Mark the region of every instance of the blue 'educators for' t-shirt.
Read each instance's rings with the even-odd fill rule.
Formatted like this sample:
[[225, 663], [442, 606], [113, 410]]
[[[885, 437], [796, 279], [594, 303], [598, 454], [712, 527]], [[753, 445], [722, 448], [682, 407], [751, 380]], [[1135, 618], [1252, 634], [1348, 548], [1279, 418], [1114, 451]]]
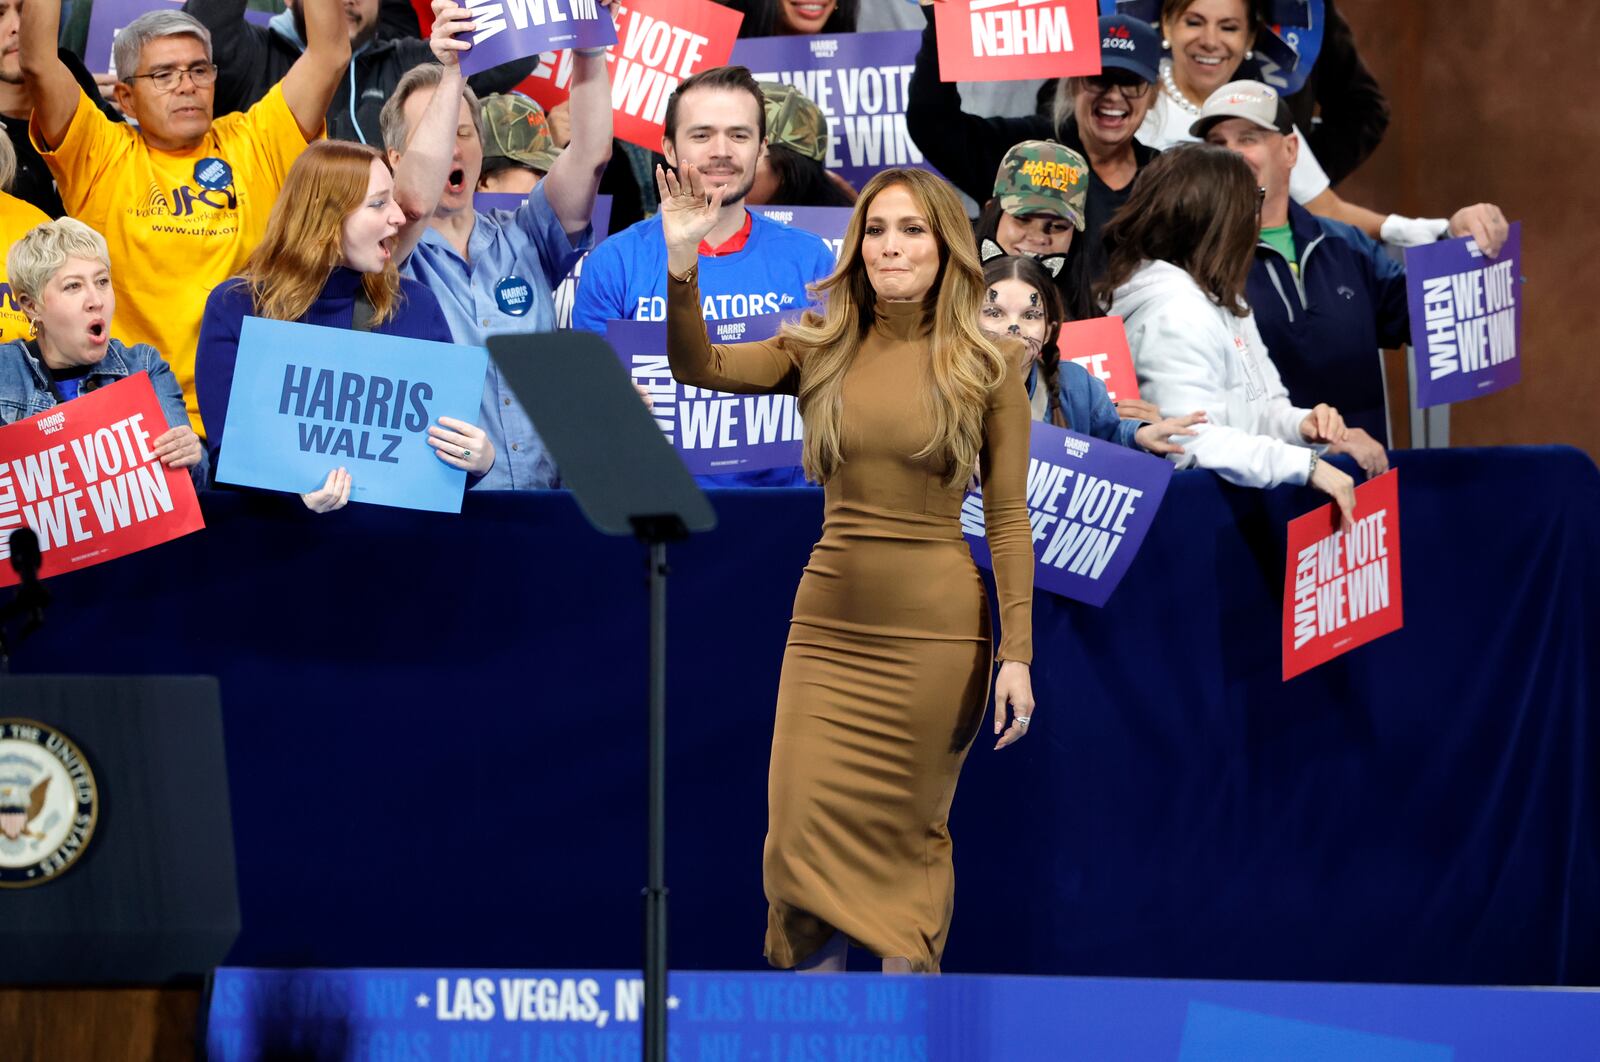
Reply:
[[[811, 304], [806, 286], [827, 277], [835, 267], [832, 251], [819, 236], [751, 214], [751, 232], [742, 250], [713, 257], [701, 256], [698, 275], [704, 315], [709, 320], [749, 317], [800, 310]], [[666, 316], [667, 253], [659, 217], [642, 221], [602, 242], [585, 261], [573, 313], [573, 327], [605, 335], [608, 320], [662, 321]], [[698, 478], [709, 486], [804, 486], [804, 480], [798, 468]]]

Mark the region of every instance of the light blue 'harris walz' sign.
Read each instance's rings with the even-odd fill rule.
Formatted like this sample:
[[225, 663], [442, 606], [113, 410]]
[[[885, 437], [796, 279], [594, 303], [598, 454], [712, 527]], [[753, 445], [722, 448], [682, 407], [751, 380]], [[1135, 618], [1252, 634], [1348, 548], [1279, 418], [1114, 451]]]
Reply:
[[330, 471], [342, 466], [351, 472], [351, 501], [459, 513], [467, 474], [442, 462], [428, 443], [427, 428], [444, 415], [477, 424], [487, 365], [486, 349], [246, 316], [243, 322], [228, 409], [226, 438], [217, 475], [219, 482], [305, 494], [322, 486]]

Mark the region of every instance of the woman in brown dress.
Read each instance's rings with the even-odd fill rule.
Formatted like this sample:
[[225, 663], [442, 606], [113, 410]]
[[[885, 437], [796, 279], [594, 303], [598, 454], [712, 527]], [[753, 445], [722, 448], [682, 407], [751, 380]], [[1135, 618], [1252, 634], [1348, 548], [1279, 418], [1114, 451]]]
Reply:
[[887, 170], [867, 182], [851, 218], [836, 272], [816, 287], [823, 305], [767, 342], [735, 345], [709, 344], [697, 284], [698, 245], [717, 217], [725, 187], [708, 188], [692, 165], [679, 175], [657, 169], [668, 263], [668, 351], [677, 380], [730, 393], [796, 393], [804, 424], [804, 467], [809, 478], [825, 485], [825, 525], [798, 588], [780, 681], [769, 777], [769, 828], [764, 851], [764, 879], [769, 908], [765, 955], [778, 968], [842, 970], [849, 942], [879, 955], [885, 970], [938, 971], [952, 913], [954, 884], [948, 814], [962, 762], [981, 725], [993, 666], [988, 600], [958, 524], [963, 493], [975, 468], [981, 477], [1003, 627], [994, 690], [997, 749], [1025, 736], [1033, 709], [1030, 675], [1033, 554], [1025, 498], [1031, 412], [1017, 365], [976, 327], [984, 279], [960, 203], [946, 182], [922, 170]]

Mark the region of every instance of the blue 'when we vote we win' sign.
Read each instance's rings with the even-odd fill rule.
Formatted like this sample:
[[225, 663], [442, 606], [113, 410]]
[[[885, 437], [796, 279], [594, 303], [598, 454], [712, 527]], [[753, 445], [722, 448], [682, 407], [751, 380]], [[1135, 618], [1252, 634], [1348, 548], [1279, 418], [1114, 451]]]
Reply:
[[321, 487], [331, 469], [343, 466], [351, 472], [351, 501], [444, 512], [459, 512], [467, 473], [441, 462], [427, 442], [427, 429], [443, 415], [477, 424], [487, 365], [486, 349], [246, 316], [243, 324], [228, 409], [226, 438], [217, 475], [220, 482], [303, 494]]
[[[1119, 445], [1035, 422], [1031, 431], [1027, 499], [1035, 559], [1035, 586], [1098, 607], [1103, 605], [1131, 565], [1155, 517], [1175, 467], [1167, 461]], [[968, 492], [961, 511], [962, 528], [977, 563], [992, 570], [981, 493]]]
[[[651, 396], [653, 417], [693, 475], [756, 471], [797, 466], [801, 463], [802, 427], [795, 396], [778, 394], [736, 395], [680, 384], [673, 378], [666, 351], [665, 322], [609, 321], [606, 335], [634, 382]], [[770, 314], [755, 317], [706, 321], [709, 338], [716, 344], [754, 342], [772, 337], [788, 315]]]

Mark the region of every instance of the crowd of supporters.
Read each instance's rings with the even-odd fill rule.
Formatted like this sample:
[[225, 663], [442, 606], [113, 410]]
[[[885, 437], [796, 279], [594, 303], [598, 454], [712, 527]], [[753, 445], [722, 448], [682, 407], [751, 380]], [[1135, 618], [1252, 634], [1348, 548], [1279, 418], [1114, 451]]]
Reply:
[[[606, 57], [597, 49], [574, 54], [569, 99], [548, 113], [514, 90], [536, 59], [462, 76], [473, 12], [451, 0], [435, 0], [426, 40], [409, 5], [388, 0], [292, 0], [264, 26], [245, 21], [245, 0], [195, 0], [144, 14], [117, 34], [111, 74], [95, 77], [63, 39], [60, 0], [0, 0], [0, 239], [6, 247], [0, 304], [0, 420], [10, 423], [131, 373], [148, 372], [170, 421], [156, 446], [163, 460], [209, 485], [220, 456], [243, 317], [256, 316], [477, 346], [496, 333], [550, 331], [565, 322], [552, 292], [580, 268], [570, 325], [603, 334], [612, 320], [663, 320], [668, 276], [653, 166], [693, 167], [722, 200], [716, 223], [700, 246], [699, 288], [708, 319], [802, 311], [835, 264], [826, 240], [752, 212], [756, 204], [850, 208], [858, 192], [828, 167], [829, 118], [795, 86], [755, 80], [742, 66], [712, 68], [684, 81], [669, 100], [658, 154], [614, 140]], [[1321, 456], [1348, 453], [1368, 475], [1386, 468], [1387, 411], [1379, 348], [1401, 344], [1409, 331], [1404, 271], [1387, 249], [1466, 234], [1493, 256], [1508, 232], [1498, 207], [1474, 203], [1442, 218], [1409, 218], [1347, 202], [1334, 187], [1373, 151], [1388, 125], [1387, 105], [1332, 0], [1325, 0], [1324, 47], [1302, 89], [1286, 99], [1261, 80], [1254, 50], [1270, 19], [1260, 0], [1162, 0], [1151, 23], [1129, 12], [1101, 18], [1102, 72], [1050, 82], [963, 84], [941, 80], [933, 8], [895, 0], [725, 0], [744, 13], [741, 35], [803, 35], [911, 28], [923, 34], [905, 106], [908, 133], [929, 164], [969, 199], [987, 286], [978, 326], [1025, 359], [1035, 418], [1207, 469], [1241, 485], [1309, 484], [1351, 508], [1353, 480]], [[466, 471], [471, 490], [558, 487], [561, 473], [492, 361], [475, 422], [440, 417], [426, 437], [441, 462]], [[1123, 317], [1143, 398], [1118, 402], [1055, 345], [1063, 323], [1105, 314]], [[302, 496], [316, 512], [344, 506], [356, 471], [337, 466]], [[710, 478], [714, 486], [800, 485], [799, 467]], [[612, 235], [597, 242], [591, 221], [598, 194], [612, 195]], [[496, 294], [508, 278], [527, 282], [532, 302], [510, 309]], [[476, 195], [515, 195], [514, 209], [482, 209]]]

